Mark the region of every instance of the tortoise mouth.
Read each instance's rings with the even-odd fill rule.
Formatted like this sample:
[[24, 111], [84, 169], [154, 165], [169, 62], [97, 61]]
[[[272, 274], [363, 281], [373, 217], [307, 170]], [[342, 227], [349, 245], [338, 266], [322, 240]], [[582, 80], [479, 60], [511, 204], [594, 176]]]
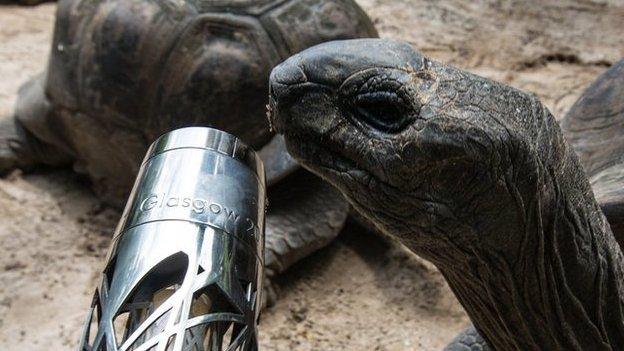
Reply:
[[[326, 142], [322, 143], [294, 132], [288, 132], [283, 134], [286, 141], [288, 151], [299, 161], [302, 166], [341, 189], [346, 183], [350, 183], [354, 180], [366, 187], [374, 177], [377, 182], [383, 183], [384, 182], [353, 160], [343, 155], [340, 151], [340, 147], [330, 142]], [[352, 183], [350, 187], [354, 187]]]

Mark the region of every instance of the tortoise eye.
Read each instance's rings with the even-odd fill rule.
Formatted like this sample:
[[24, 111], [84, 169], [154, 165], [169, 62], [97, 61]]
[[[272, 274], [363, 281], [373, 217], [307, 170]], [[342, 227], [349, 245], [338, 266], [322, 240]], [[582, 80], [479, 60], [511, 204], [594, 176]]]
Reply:
[[413, 119], [413, 114], [407, 103], [395, 92], [381, 91], [375, 91], [356, 95], [354, 101], [355, 117], [374, 128], [380, 131], [388, 133], [395, 133], [400, 131], [406, 127]]

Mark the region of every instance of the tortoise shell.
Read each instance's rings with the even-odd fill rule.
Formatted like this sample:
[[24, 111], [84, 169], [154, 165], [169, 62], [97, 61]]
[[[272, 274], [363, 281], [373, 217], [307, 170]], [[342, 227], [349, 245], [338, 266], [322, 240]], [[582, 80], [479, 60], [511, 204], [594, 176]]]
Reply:
[[597, 78], [583, 93], [575, 103], [562, 121], [561, 126], [568, 140], [572, 145], [579, 158], [590, 181], [595, 197], [607, 219], [616, 238], [620, 244], [624, 243], [624, 60], [621, 60]]
[[185, 126], [210, 126], [235, 134], [256, 149], [268, 143], [272, 135], [264, 115], [268, 92], [268, 78], [271, 68], [287, 57], [307, 47], [329, 40], [378, 35], [369, 19], [353, 0], [156, 0], [152, 1], [138, 0], [61, 0], [58, 5], [52, 49], [46, 74], [22, 88], [16, 112], [17, 121], [38, 140], [67, 154], [78, 172], [88, 174], [94, 182], [96, 191], [112, 202], [122, 202], [130, 189], [142, 158], [150, 142], [166, 131]]

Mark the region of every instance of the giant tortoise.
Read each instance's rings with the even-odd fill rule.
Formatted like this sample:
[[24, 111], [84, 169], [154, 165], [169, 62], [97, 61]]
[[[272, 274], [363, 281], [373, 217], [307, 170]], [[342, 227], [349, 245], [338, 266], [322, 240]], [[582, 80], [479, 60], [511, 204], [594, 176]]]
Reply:
[[534, 95], [428, 59], [403, 43], [376, 38], [330, 42], [305, 50], [276, 67], [271, 74], [270, 122], [285, 138], [288, 151], [307, 168], [339, 189], [353, 207], [382, 230], [437, 266], [476, 326], [457, 338], [447, 350], [512, 350], [624, 350], [624, 257], [612, 230], [622, 239], [624, 107], [624, 61], [614, 66], [589, 88], [564, 119], [562, 132], [556, 120]]
[[[236, 135], [259, 150], [267, 171], [270, 204], [266, 227], [266, 275], [269, 279], [302, 257], [330, 242], [337, 235], [347, 216], [348, 205], [341, 195], [316, 177], [303, 170], [286, 154], [280, 137], [273, 138], [264, 116], [268, 90], [268, 77], [271, 68], [290, 55], [312, 45], [333, 39], [377, 36], [374, 25], [353, 0], [111, 0], [61, 0], [58, 5], [51, 55], [46, 72], [21, 87], [14, 117], [0, 120], [0, 173], [19, 168], [27, 170], [39, 165], [62, 166], [72, 165], [76, 172], [88, 175], [97, 194], [110, 204], [122, 206], [131, 188], [142, 159], [150, 143], [162, 133], [182, 126], [211, 126]], [[267, 280], [268, 297], [273, 295]]]

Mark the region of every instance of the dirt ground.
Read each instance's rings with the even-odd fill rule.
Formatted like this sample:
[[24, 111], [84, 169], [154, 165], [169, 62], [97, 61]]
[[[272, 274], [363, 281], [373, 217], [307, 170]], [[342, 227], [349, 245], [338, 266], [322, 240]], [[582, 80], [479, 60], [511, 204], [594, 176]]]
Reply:
[[[553, 1], [480, 1], [358, 0], [376, 24], [382, 36], [407, 41], [429, 56], [537, 94], [557, 117], [562, 117], [583, 89], [598, 74], [624, 55], [624, 0]], [[294, 267], [279, 279], [280, 301], [263, 314], [260, 329], [262, 350], [440, 350], [455, 334], [469, 323], [462, 310], [435, 268], [383, 239], [360, 232], [348, 225], [338, 241]], [[0, 179], [0, 350], [75, 350], [80, 328], [119, 213], [102, 205], [89, 189], [89, 185], [69, 171], [59, 170], [25, 175], [18, 173]], [[55, 4], [50, 3], [30, 8], [0, 5], [0, 117], [11, 114], [19, 84], [44, 69], [50, 43]]]

